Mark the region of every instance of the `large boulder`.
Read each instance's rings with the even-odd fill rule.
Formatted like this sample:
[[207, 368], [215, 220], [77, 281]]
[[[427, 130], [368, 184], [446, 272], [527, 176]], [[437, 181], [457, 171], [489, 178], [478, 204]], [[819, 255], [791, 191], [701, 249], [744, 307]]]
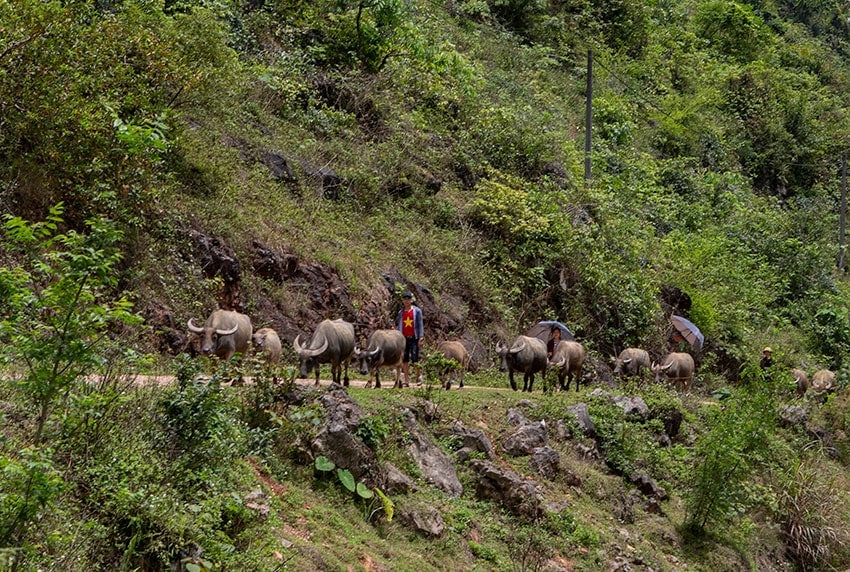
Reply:
[[470, 467], [478, 476], [478, 482], [476, 488], [476, 495], [479, 499], [493, 501], [515, 515], [530, 522], [534, 521], [542, 515], [544, 511], [543, 496], [535, 483], [524, 479], [510, 470], [501, 468], [489, 461], [475, 459], [470, 462]]
[[492, 443], [481, 429], [466, 427], [457, 420], [449, 429], [446, 434], [459, 438], [462, 444], [461, 448], [457, 453], [458, 460], [462, 462], [469, 458], [472, 453], [476, 452], [484, 454], [489, 461], [495, 458]]
[[401, 506], [397, 512], [397, 517], [400, 523], [407, 528], [419, 534], [428, 538], [436, 538], [442, 535], [445, 528], [445, 523], [441, 515], [435, 508], [428, 506]]
[[411, 436], [411, 442], [408, 448], [422, 475], [428, 483], [454, 497], [458, 497], [463, 493], [463, 488], [455, 470], [454, 464], [449, 456], [432, 441], [430, 437], [420, 426], [411, 410], [405, 409], [401, 415], [402, 424]]
[[569, 414], [573, 418], [578, 429], [583, 435], [591, 438], [595, 437], [595, 426], [591, 418], [586, 404], [581, 402], [565, 408], [565, 412]]
[[549, 446], [542, 446], [534, 449], [529, 460], [529, 468], [533, 471], [551, 480], [560, 472], [560, 455], [558, 451]]
[[341, 388], [328, 390], [319, 400], [326, 410], [325, 420], [310, 444], [311, 453], [314, 458], [322, 454], [340, 467], [350, 470], [354, 477], [374, 486], [383, 486], [383, 473], [380, 469], [376, 455], [355, 433], [364, 413], [358, 404]]
[[548, 436], [545, 421], [523, 424], [513, 433], [504, 438], [502, 442], [502, 446], [506, 453], [512, 456], [520, 456], [531, 455], [535, 448], [546, 446], [548, 442]]

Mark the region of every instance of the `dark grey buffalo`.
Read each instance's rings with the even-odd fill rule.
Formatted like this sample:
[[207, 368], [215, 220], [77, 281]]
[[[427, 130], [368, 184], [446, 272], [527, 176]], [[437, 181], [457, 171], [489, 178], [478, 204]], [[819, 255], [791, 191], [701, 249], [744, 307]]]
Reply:
[[[565, 340], [558, 343], [553, 350], [553, 354], [548, 363], [548, 367], [557, 368], [559, 387], [562, 390], [568, 390], [573, 379], [575, 379], [576, 392], [579, 390], [582, 368], [585, 358], [585, 351], [582, 345], [578, 342]], [[565, 388], [565, 379], [567, 380]]]
[[516, 392], [517, 386], [514, 380], [514, 371], [524, 373], [523, 391], [531, 392], [534, 379], [534, 374], [539, 372], [545, 376], [547, 364], [547, 351], [546, 344], [537, 338], [520, 335], [516, 337], [510, 348], [497, 342], [496, 353], [501, 357], [500, 371], [508, 371], [511, 388]]
[[372, 375], [374, 372], [375, 388], [380, 388], [379, 371], [381, 367], [395, 368], [395, 380], [394, 387], [401, 387], [400, 374], [405, 345], [405, 339], [401, 332], [395, 329], [375, 330], [370, 336], [366, 349], [354, 348], [354, 360], [358, 367], [361, 375], [370, 375], [366, 387], [372, 387]]
[[650, 369], [651, 365], [649, 354], [646, 350], [635, 348], [628, 348], [623, 350], [615, 360], [614, 375], [621, 376], [640, 376], [644, 369]]
[[216, 310], [210, 314], [203, 327], [197, 327], [191, 318], [188, 322], [188, 329], [192, 332], [201, 336], [201, 352], [205, 355], [215, 355], [224, 360], [228, 360], [236, 353], [244, 354], [248, 350], [252, 335], [252, 323], [248, 316], [234, 311]]
[[675, 385], [679, 382], [685, 391], [689, 390], [695, 369], [695, 364], [691, 355], [686, 353], [676, 352], [672, 352], [665, 357], [660, 363], [652, 365], [651, 369], [655, 376], [655, 382], [661, 382], [665, 377]]
[[281, 341], [275, 330], [271, 328], [261, 328], [254, 333], [252, 337], [252, 342], [256, 350], [263, 353], [266, 359], [268, 364], [278, 364], [281, 357], [282, 351]]
[[452, 377], [457, 377], [459, 381], [459, 388], [464, 388], [464, 376], [469, 364], [469, 354], [465, 346], [460, 341], [442, 341], [437, 344], [435, 351], [443, 356], [446, 360], [454, 360], [458, 365], [446, 373], [446, 381], [444, 386], [448, 391], [451, 387], [452, 381]]
[[[300, 333], [293, 342], [293, 346], [301, 361], [300, 366], [300, 376], [305, 379], [315, 367], [316, 384], [319, 384], [320, 370], [320, 365], [324, 363], [330, 363], [333, 382], [339, 384], [342, 378], [344, 387], [349, 385], [348, 367], [354, 351], [355, 337], [353, 325], [343, 320], [325, 320], [320, 323], [309, 342], [303, 346], [299, 343]], [[343, 379], [342, 370], [343, 364], [345, 369]]]

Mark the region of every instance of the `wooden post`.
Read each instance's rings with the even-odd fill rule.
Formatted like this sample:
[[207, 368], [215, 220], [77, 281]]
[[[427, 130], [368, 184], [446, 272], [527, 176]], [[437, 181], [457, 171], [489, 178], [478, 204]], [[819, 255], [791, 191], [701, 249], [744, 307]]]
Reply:
[[587, 75], [586, 98], [585, 136], [585, 180], [587, 186], [591, 179], [591, 153], [592, 131], [592, 108], [593, 86], [593, 61], [592, 50], [588, 50], [587, 55]]
[[839, 270], [844, 271], [846, 264], [846, 235], [845, 231], [846, 225], [846, 207], [847, 185], [847, 156], [845, 152], [842, 158], [841, 182], [841, 197], [840, 208], [839, 231], [839, 252], [837, 265]]

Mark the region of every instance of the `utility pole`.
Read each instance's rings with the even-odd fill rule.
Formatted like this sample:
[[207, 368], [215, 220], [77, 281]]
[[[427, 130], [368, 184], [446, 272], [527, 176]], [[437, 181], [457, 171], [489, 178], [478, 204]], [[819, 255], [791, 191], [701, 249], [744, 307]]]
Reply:
[[837, 266], [839, 270], [844, 271], [846, 264], [845, 256], [846, 242], [845, 230], [846, 224], [846, 208], [847, 186], [847, 154], [842, 155], [841, 186], [840, 218], [839, 223], [839, 253]]
[[586, 97], [585, 134], [585, 182], [587, 187], [592, 177], [591, 174], [591, 158], [592, 126], [592, 108], [593, 86], [593, 59], [592, 50], [589, 49], [587, 53], [587, 74]]

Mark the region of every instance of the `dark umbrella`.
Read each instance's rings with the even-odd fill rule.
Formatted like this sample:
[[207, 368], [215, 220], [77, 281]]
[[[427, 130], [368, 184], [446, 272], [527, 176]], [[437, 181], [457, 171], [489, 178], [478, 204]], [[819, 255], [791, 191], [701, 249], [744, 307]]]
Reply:
[[526, 335], [530, 337], [535, 337], [544, 341], [548, 341], [551, 336], [552, 329], [557, 328], [561, 330], [561, 340], [573, 340], [575, 339], [569, 328], [565, 325], [557, 321], [541, 321], [529, 329]]
[[702, 349], [704, 341], [704, 337], [698, 327], [688, 320], [683, 317], [676, 315], [671, 315], [670, 321], [678, 333], [686, 340], [690, 343], [692, 348]]

